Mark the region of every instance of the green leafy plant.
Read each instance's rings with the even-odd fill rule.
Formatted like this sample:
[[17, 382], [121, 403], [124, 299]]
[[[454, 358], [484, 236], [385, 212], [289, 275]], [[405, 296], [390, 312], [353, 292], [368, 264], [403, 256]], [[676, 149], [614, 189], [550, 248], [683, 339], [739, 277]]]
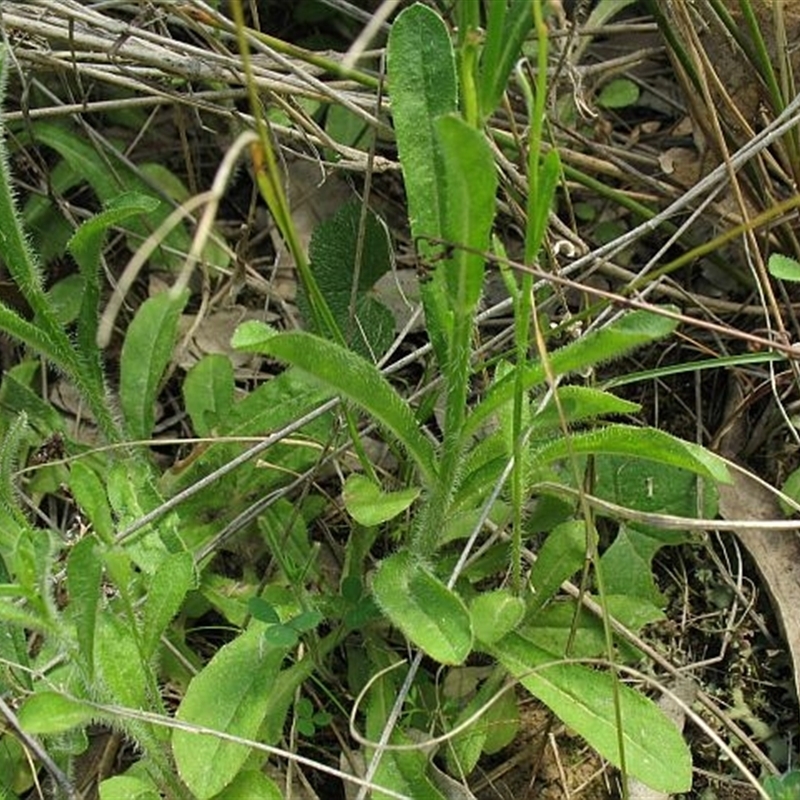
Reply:
[[763, 786], [772, 800], [789, 800], [796, 797], [800, 794], [800, 774], [795, 769], [781, 776], [770, 776], [764, 780]]
[[[124, 223], [143, 231], [164, 222], [157, 199], [140, 192], [120, 193], [100, 167], [96, 154], [64, 129], [35, 127], [37, 136], [64, 156], [55, 171], [67, 187], [82, 173], [105, 204], [103, 210], [86, 220], [71, 236], [66, 246], [78, 267], [80, 286], [75, 313], [65, 320], [56, 295], [46, 289], [42, 260], [29, 243], [13, 194], [5, 132], [0, 126], [0, 259], [33, 313], [32, 320], [0, 301], [0, 330], [29, 349], [29, 359], [3, 375], [0, 391], [3, 406], [0, 478], [0, 502], [5, 516], [0, 531], [0, 655], [3, 659], [0, 692], [22, 690], [21, 725], [33, 735], [45, 737], [57, 779], [71, 773], [71, 762], [88, 747], [87, 728], [94, 721], [120, 728], [142, 749], [138, 770], [103, 783], [102, 797], [194, 796], [176, 773], [163, 727], [137, 719], [124, 719], [107, 708], [128, 708], [163, 716], [167, 713], [158, 687], [166, 674], [186, 684], [195, 671], [179, 621], [188, 601], [216, 603], [241, 624], [248, 607], [223, 600], [224, 588], [207, 577], [201, 584], [198, 552], [211, 533], [207, 516], [220, 506], [231, 507], [231, 498], [206, 496], [177, 516], [139, 523], [163, 505], [165, 492], [181, 490], [181, 480], [206, 475], [237, 446], [197, 455], [181, 470], [163, 475], [127, 442], [150, 438], [155, 420], [155, 403], [176, 348], [179, 317], [189, 298], [188, 290], [165, 291], [142, 302], [124, 336], [117, 384], [111, 388], [97, 341], [101, 302], [101, 257], [108, 230]], [[289, 373], [236, 404], [231, 361], [208, 355], [186, 378], [186, 403], [199, 435], [213, 430], [262, 432], [305, 406], [314, 409], [325, 395]], [[35, 478], [47, 493], [67, 488], [82, 520], [72, 539], [34, 524], [21, 506], [18, 467], [50, 436], [60, 449], [69, 464], [40, 465]], [[36, 375], [53, 368], [76, 386], [101, 439], [113, 448], [93, 454], [70, 434], [60, 415], [33, 390]], [[31, 778], [23, 751], [4, 748], [0, 770], [22, 794]], [[271, 482], [254, 467], [239, 473], [232, 485], [240, 503]], [[305, 634], [317, 626], [320, 614], [309, 609], [273, 629]], [[277, 796], [274, 784], [233, 768], [224, 781], [235, 794], [237, 786], [264, 785]], [[307, 468], [315, 459], [315, 450], [291, 448], [281, 468]], [[290, 643], [273, 635], [277, 642], [269, 647], [276, 675]], [[291, 517], [285, 509], [264, 519], [265, 539]], [[276, 739], [291, 702], [294, 682], [277, 717], [270, 718]], [[249, 717], [239, 718], [234, 705], [229, 723], [240, 736], [250, 732]], [[287, 555], [302, 558], [305, 528], [295, 524], [296, 548]], [[25, 214], [33, 223], [49, 218], [47, 209], [26, 207]], [[185, 253], [189, 243], [185, 230], [168, 242]], [[1, 52], [0, 89], [5, 88], [8, 60]], [[32, 652], [25, 639], [33, 633], [43, 642]], [[128, 186], [144, 187], [122, 169]], [[318, 431], [326, 431], [330, 421], [323, 419]], [[54, 586], [65, 598], [56, 603]], [[120, 532], [138, 526], [134, 535]]]
[[[34, 144], [52, 149], [60, 158], [48, 176], [54, 192], [61, 194], [87, 182], [102, 205], [116, 201], [121, 194], [132, 193], [150, 196], [155, 194], [174, 203], [182, 203], [188, 198], [189, 192], [179, 179], [165, 167], [158, 163], [140, 164], [135, 170], [113, 147], [102, 153], [70, 126], [40, 121], [16, 133], [19, 144]], [[22, 216], [32, 234], [38, 255], [46, 261], [61, 254], [61, 249], [71, 237], [71, 227], [48, 197], [32, 196], [22, 208]], [[180, 267], [191, 244], [191, 236], [183, 224], [173, 227], [150, 257], [156, 266], [173, 271]], [[144, 239], [165, 222], [171, 211], [168, 202], [159, 202], [127, 220], [128, 240], [131, 250], [136, 250]], [[224, 249], [212, 240], [204, 247], [203, 256], [208, 265], [219, 268], [228, 266], [229, 259]]]
[[[386, 228], [374, 214], [368, 213], [363, 218], [360, 204], [352, 202], [341, 209], [330, 219], [319, 224], [314, 231], [309, 248], [310, 267], [340, 331], [344, 334], [346, 344], [350, 349], [374, 360], [384, 353], [391, 343], [394, 329], [394, 319], [390, 311], [368, 293], [374, 285], [391, 267], [390, 244]], [[303, 291], [300, 296], [300, 307], [313, 331], [316, 324], [306, 295]]]
[[[436, 381], [418, 404], [379, 368], [395, 325], [371, 291], [391, 266], [390, 240], [379, 218], [353, 203], [316, 228], [308, 254], [301, 248], [253, 75], [240, 2], [231, 4], [258, 132], [242, 139], [251, 149], [254, 178], [297, 265], [304, 330], [281, 331], [254, 320], [238, 326], [233, 345], [289, 365], [266, 382], [242, 384], [228, 355], [205, 354], [177, 382], [193, 440], [169, 467], [146, 455], [141, 445], [156, 428], [155, 404], [174, 365], [181, 316], [193, 298], [183, 285], [145, 299], [124, 331], [117, 379], [109, 381], [97, 343], [101, 255], [108, 230], [126, 222], [129, 246], [168, 218], [142, 182], [120, 165], [129, 194], [110, 183], [95, 152], [67, 128], [36, 124], [33, 135], [59, 155], [57, 182], [66, 191], [81, 170], [104, 206], [69, 238], [83, 289], [70, 335], [25, 235], [22, 218], [49, 221], [53, 210], [31, 201], [20, 216], [14, 202], [7, 156], [0, 151], [0, 256], [35, 314], [34, 323], [0, 305], [0, 329], [31, 349], [29, 358], [2, 376], [3, 437], [0, 443], [0, 501], [8, 519], [0, 525], [0, 691], [21, 695], [20, 729], [44, 741], [65, 776], [88, 743], [87, 730], [94, 722], [118, 729], [135, 742], [141, 757], [127, 772], [101, 781], [100, 798], [277, 798], [282, 790], [261, 768], [286, 739], [311, 738], [349, 716], [360, 745], [351, 770], [375, 796], [450, 798], [448, 773], [461, 780], [514, 739], [520, 727], [517, 684], [539, 700], [608, 761], [662, 793], [691, 789], [691, 753], [676, 727], [646, 695], [622, 681], [616, 666], [641, 654], [614, 632], [614, 621], [636, 631], [664, 616], [651, 564], [661, 548], [689, 541], [688, 533], [658, 528], [657, 516], [715, 515], [714, 484], [728, 480], [725, 462], [697, 445], [631, 422], [640, 406], [582, 378], [675, 331], [674, 308], [626, 311], [556, 340], [540, 308], [552, 289], [506, 259], [497, 234], [497, 142], [486, 126], [515, 74], [529, 123], [523, 149], [527, 189], [512, 198], [526, 211], [523, 265], [543, 260], [549, 214], [565, 169], [546, 129], [548, 46], [542, 3], [464, 1], [456, 4], [457, 38], [429, 6], [412, 5], [394, 20], [387, 46], [388, 88], [412, 235], [425, 276], [420, 288]], [[65, 435], [65, 460], [38, 468], [26, 489], [52, 493], [65, 486], [81, 518], [74, 542], [38, 528], [20, 504], [20, 462], [54, 431]], [[76, 384], [111, 449], [98, 451], [70, 438], [57, 412], [35, 390], [35, 376], [49, 364]], [[488, 264], [498, 265], [514, 312], [511, 346], [487, 357], [475, 345]], [[362, 418], [387, 441], [398, 468], [385, 472], [366, 455]], [[12, 791], [25, 792], [24, 752], [0, 748], [0, 775], [15, 775]], [[190, 242], [180, 225], [165, 240], [156, 265], [173, 269]], [[537, 58], [534, 84], [516, 66], [524, 43]], [[585, 605], [602, 609], [598, 617], [559, 589], [579, 575]], [[358, 74], [317, 58], [313, 63], [354, 79]], [[27, 645], [31, 631], [42, 641], [36, 650]], [[418, 654], [405, 664], [409, 642]]]
[[794, 258], [778, 253], [773, 253], [768, 260], [768, 268], [771, 275], [776, 278], [787, 281], [794, 282], [800, 281], [800, 264]]
[[603, 86], [598, 95], [597, 100], [598, 105], [611, 109], [623, 108], [635, 105], [639, 97], [640, 92], [638, 87], [633, 81], [623, 78], [619, 78], [611, 81]]
[[[584, 632], [567, 637], [577, 609], [566, 619], [561, 643], [574, 638], [577, 644], [540, 643], [535, 630], [540, 612], [562, 581], [578, 571], [596, 535], [589, 519], [554, 526], [545, 547], [559, 554], [546, 574], [530, 576], [535, 600], [528, 601], [520, 579], [524, 512], [522, 498], [558, 483], [579, 494], [588, 457], [601, 465], [607, 457], [637, 458], [644, 452], [662, 468], [675, 467], [713, 481], [728, 478], [723, 464], [708, 452], [655, 430], [611, 424], [581, 430], [581, 423], [630, 408], [611, 395], [557, 387], [557, 378], [608, 360], [669, 333], [674, 323], [649, 313], [635, 312], [550, 354], [542, 349], [537, 360], [528, 359], [531, 280], [508, 277], [517, 316], [517, 362], [497, 370], [495, 381], [471, 409], [467, 402], [473, 366], [470, 344], [484, 280], [484, 251], [488, 251], [494, 218], [496, 182], [492, 153], [470, 110], [477, 105], [475, 43], [463, 35], [461, 51], [454, 52], [447, 29], [435, 13], [418, 4], [403, 12], [394, 23], [388, 46], [390, 94], [413, 231], [423, 255], [436, 265], [422, 292], [427, 324], [444, 382], [443, 437], [435, 448], [419, 429], [414, 410], [367, 360], [340, 344], [305, 332], [279, 333], [257, 322], [241, 326], [233, 340], [236, 347], [277, 357], [306, 372], [376, 419], [405, 451], [417, 470], [419, 499], [411, 524], [399, 527], [400, 549], [382, 560], [370, 586], [378, 607], [411, 642], [443, 665], [462, 665], [473, 651], [489, 654], [609, 759], [661, 791], [683, 791], [690, 785], [691, 764], [687, 748], [673, 726], [646, 697], [619, 683], [612, 672], [600, 673], [562, 658], [610, 656], [608, 632], [581, 646]], [[512, 456], [514, 527], [510, 566], [515, 588], [482, 597], [445, 555], [452, 538], [446, 532], [455, 514], [464, 514], [477, 525], [493, 486], [502, 486]], [[541, 126], [532, 125], [527, 259], [536, 259], [558, 174], [557, 155], [541, 158]], [[392, 750], [384, 757], [395, 767], [377, 768], [377, 779], [396, 791], [423, 791], [409, 784], [408, 771], [421, 755]], [[386, 677], [371, 690], [367, 713], [369, 739], [389, 719], [393, 681]], [[563, 559], [566, 529], [579, 532], [583, 547], [570, 546], [573, 558]], [[531, 393], [549, 385], [553, 392], [547, 404], [535, 409]], [[533, 120], [544, 93], [542, 83], [532, 93], [531, 116]], [[626, 621], [639, 627], [648, 615], [634, 616], [630, 603]], [[608, 602], [600, 582], [601, 563], [594, 559], [601, 601]], [[461, 85], [460, 116], [456, 113], [456, 85]], [[374, 522], [391, 520], [385, 511], [375, 513]], [[377, 485], [371, 491], [382, 505], [384, 495]], [[366, 519], [351, 500], [356, 520]], [[482, 433], [489, 422], [496, 424], [494, 433]], [[404, 742], [407, 731], [391, 741]], [[440, 252], [443, 241], [455, 245]], [[394, 514], [406, 508], [406, 497]]]

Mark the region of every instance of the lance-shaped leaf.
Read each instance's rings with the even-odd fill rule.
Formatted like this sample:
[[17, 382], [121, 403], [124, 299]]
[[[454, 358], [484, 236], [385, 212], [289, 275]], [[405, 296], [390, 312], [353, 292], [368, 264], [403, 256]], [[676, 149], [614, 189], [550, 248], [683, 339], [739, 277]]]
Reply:
[[231, 341], [235, 348], [270, 355], [291, 364], [312, 376], [329, 388], [365, 410], [398, 439], [415, 461], [426, 482], [431, 484], [435, 476], [435, 462], [433, 446], [420, 429], [410, 405], [402, 398], [374, 365], [342, 346], [309, 333], [300, 331], [277, 333], [264, 324], [252, 321], [240, 325]]
[[122, 349], [120, 367], [120, 399], [127, 427], [131, 436], [137, 439], [147, 439], [151, 434], [155, 419], [154, 404], [163, 373], [170, 361], [177, 336], [179, 317], [189, 297], [189, 292], [185, 291], [174, 297], [171, 292], [164, 292], [148, 299], [138, 310], [128, 329]]
[[[393, 122], [404, 180], [412, 236], [442, 238], [444, 231], [444, 206], [447, 189], [442, 155], [434, 128], [434, 122], [438, 117], [455, 112], [457, 107], [457, 83], [455, 57], [449, 33], [443, 19], [432, 9], [417, 3], [401, 12], [394, 21], [387, 44], [387, 70]], [[432, 279], [420, 286], [429, 334], [440, 364], [445, 364], [447, 356], [447, 331], [449, 324], [442, 271], [437, 271]], [[417, 244], [423, 257], [431, 254], [437, 248], [422, 238]]]
[[[285, 652], [284, 648], [271, 647], [264, 641], [263, 626], [256, 625], [223, 647], [191, 682], [177, 712], [177, 719], [244, 739], [255, 739], [268, 711], [268, 704]], [[206, 800], [217, 794], [233, 781], [247, 761], [250, 751], [248, 747], [208, 735], [199, 735], [189, 730], [175, 730], [172, 741], [173, 753], [182, 779], [200, 800]]]
[[[676, 328], [676, 320], [646, 311], [633, 311], [606, 327], [583, 336], [568, 345], [549, 354], [550, 365], [554, 374], [558, 376], [582, 370], [619, 357], [636, 348], [666, 336]], [[473, 435], [484, 421], [502, 405], [513, 400], [516, 383], [516, 370], [512, 370], [491, 388], [484, 399], [474, 410], [467, 421], [465, 435]], [[530, 389], [543, 384], [548, 376], [541, 361], [523, 365], [523, 389]]]
[[618, 424], [614, 424], [601, 429], [573, 434], [570, 438], [560, 437], [534, 449], [534, 457], [544, 463], [568, 457], [572, 453], [584, 453], [625, 455], [653, 461], [687, 470], [721, 483], [730, 483], [730, 477], [724, 461], [712, 452], [696, 444], [685, 441], [657, 429]]
[[[583, 737], [595, 750], [614, 764], [620, 767], [619, 738], [617, 727], [613, 675], [573, 663], [553, 663], [554, 656], [530, 642], [518, 633], [511, 633], [488, 649], [531, 693], [547, 705], [565, 724]], [[690, 789], [692, 781], [691, 753], [679, 730], [652, 701], [630, 687], [619, 684], [617, 694], [622, 725], [622, 742], [627, 773], [658, 791], [669, 793], [685, 792]]]
[[383, 561], [373, 581], [373, 592], [377, 603], [391, 620], [408, 638], [428, 655], [443, 664], [461, 664], [471, 652], [473, 641], [472, 623], [469, 612], [461, 599], [405, 551], [393, 555]]

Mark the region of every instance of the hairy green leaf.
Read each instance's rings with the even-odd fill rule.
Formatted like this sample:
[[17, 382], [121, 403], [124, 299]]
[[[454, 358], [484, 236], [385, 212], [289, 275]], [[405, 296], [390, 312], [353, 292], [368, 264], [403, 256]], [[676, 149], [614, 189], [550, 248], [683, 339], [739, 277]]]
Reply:
[[78, 229], [68, 243], [69, 251], [76, 261], [85, 278], [96, 281], [103, 243], [108, 229], [134, 216], [154, 211], [159, 205], [159, 201], [148, 195], [132, 192], [123, 192], [109, 199], [104, 210], [85, 221]]
[[[699, 513], [706, 518], [715, 516], [717, 510], [715, 486], [707, 481], [702, 481], [693, 473], [667, 464], [621, 455], [606, 455], [595, 458], [595, 482], [593, 493], [618, 505], [645, 512], [694, 517]], [[653, 558], [660, 548], [669, 545], [677, 545], [690, 540], [690, 535], [685, 531], [668, 530], [647, 525], [639, 521], [621, 523], [616, 538], [603, 554], [601, 561], [606, 591], [611, 594], [627, 594], [660, 606], [663, 599], [653, 579], [651, 566]]]
[[10, 336], [27, 345], [40, 354], [45, 356], [54, 363], [59, 365], [72, 375], [74, 366], [73, 359], [64, 359], [64, 342], [59, 339], [54, 339], [46, 332], [33, 323], [26, 320], [16, 312], [0, 301], [0, 329]]
[[90, 521], [94, 530], [104, 542], [110, 542], [113, 538], [115, 528], [105, 486], [99, 475], [82, 461], [75, 461], [70, 465], [69, 482], [69, 487], [78, 505]]
[[40, 691], [30, 696], [19, 710], [18, 719], [21, 726], [27, 733], [35, 735], [53, 735], [65, 732], [73, 728], [85, 726], [98, 716], [97, 710], [77, 700], [70, 699], [58, 693], [49, 691]]
[[[0, 257], [9, 273], [22, 293], [36, 312], [47, 311], [44, 301], [43, 278], [39, 263], [25, 234], [15, 199], [7, 149], [5, 143], [6, 132], [2, 114], [0, 114], [0, 233]], [[5, 56], [5, 45], [0, 52], [0, 100], [4, 101], [8, 75], [8, 67], [9, 59]]]
[[[636, 310], [627, 314], [606, 327], [582, 336], [573, 342], [549, 354], [550, 364], [554, 374], [558, 376], [585, 369], [621, 356], [640, 346], [664, 337], [676, 328], [675, 320], [649, 312]], [[464, 436], [473, 435], [484, 421], [504, 403], [511, 401], [514, 395], [516, 369], [492, 386], [486, 396], [468, 418]], [[538, 362], [524, 366], [523, 388], [527, 390], [545, 383], [547, 375], [544, 366]]]
[[190, 416], [195, 433], [199, 436], [208, 436], [212, 430], [227, 422], [234, 403], [234, 371], [230, 359], [221, 354], [208, 354], [195, 364], [187, 374], [182, 387], [187, 412]]
[[530, 575], [530, 585], [534, 593], [528, 601], [529, 614], [533, 614], [552, 598], [562, 584], [583, 567], [586, 556], [586, 536], [585, 523], [581, 521], [569, 521], [556, 526], [549, 534], [540, 549]]
[[30, 525], [19, 504], [18, 489], [13, 477], [18, 468], [20, 452], [29, 434], [28, 416], [24, 411], [20, 411], [9, 423], [0, 441], [0, 510], [17, 525], [8, 524], [6, 530], [0, 529], [0, 553], [5, 549], [10, 556], [16, 548], [17, 539], [8, 531], [18, 527], [23, 530], [30, 530]]
[[[160, 503], [161, 499], [155, 490], [152, 481], [152, 474], [147, 463], [141, 460], [115, 461], [108, 470], [106, 488], [110, 505], [120, 527], [126, 527], [148, 513]], [[168, 515], [157, 521], [139, 530], [134, 540], [127, 540], [123, 553], [135, 563], [137, 567], [149, 575], [154, 574], [168, 553], [181, 551], [183, 547], [176, 530], [177, 522], [174, 516]]]
[[405, 182], [412, 232], [414, 236], [442, 237], [446, 192], [442, 159], [434, 131], [434, 122], [439, 117], [456, 111], [457, 84], [454, 54], [448, 31], [441, 17], [429, 8], [418, 3], [400, 13], [392, 26], [387, 46], [387, 67], [395, 133]]
[[[542, 701], [569, 727], [578, 733], [602, 756], [617, 766], [620, 762], [614, 704], [613, 675], [572, 663], [554, 663], [552, 654], [537, 647], [517, 633], [511, 633], [491, 648], [491, 652], [531, 693]], [[689, 791], [692, 781], [691, 753], [680, 732], [655, 704], [638, 692], [625, 685], [618, 685], [623, 730], [622, 734], [627, 772], [655, 790], [670, 793]]]
[[491, 229], [495, 214], [495, 198], [497, 179], [493, 156], [484, 133], [473, 128], [456, 115], [449, 115], [436, 120], [435, 130], [440, 143], [444, 167], [444, 178], [447, 191], [444, 204], [443, 232], [446, 239], [461, 246], [455, 248], [452, 256], [443, 267], [445, 274], [451, 308], [459, 313], [472, 313], [482, 293], [485, 259], [481, 253], [489, 248]]
[[268, 354], [292, 364], [320, 381], [369, 413], [399, 440], [414, 459], [426, 482], [430, 484], [435, 476], [434, 448], [418, 427], [413, 411], [375, 366], [340, 345], [305, 332], [289, 332], [277, 334], [261, 323], [247, 321], [237, 329], [232, 342], [234, 347]]
[[[351, 202], [338, 211], [332, 218], [319, 224], [314, 231], [309, 247], [310, 266], [320, 289], [349, 347], [366, 358], [377, 360], [388, 348], [392, 341], [395, 324], [391, 312], [368, 293], [374, 285], [391, 267], [391, 251], [388, 232], [384, 224], [371, 212], [367, 212], [360, 246], [362, 208], [359, 202]], [[310, 329], [318, 333], [314, 326], [309, 302], [301, 288], [298, 298], [298, 304]], [[356, 263], [360, 248], [360, 263]]]
[[95, 671], [99, 679], [99, 683], [106, 691], [106, 697], [113, 702], [133, 708], [148, 708], [147, 682], [148, 670], [142, 660], [136, 639], [138, 632], [130, 628], [118, 617], [111, 615], [99, 615], [95, 643]]
[[175, 297], [169, 292], [164, 292], [146, 300], [139, 309], [129, 327], [123, 345], [120, 362], [120, 400], [129, 434], [136, 439], [147, 439], [151, 435], [155, 420], [155, 401], [163, 373], [170, 361], [177, 336], [179, 317], [189, 297], [188, 290]]
[[[70, 340], [62, 328], [44, 290], [44, 282], [39, 260], [31, 247], [16, 205], [7, 149], [5, 143], [6, 130], [0, 113], [0, 259], [17, 287], [36, 315], [36, 323], [29, 322], [4, 303], [0, 302], [0, 329], [30, 346], [47, 357], [68, 374], [76, 383], [81, 384], [81, 366]], [[0, 51], [0, 100], [4, 99], [8, 73], [8, 59]]]
[[214, 800], [254, 800], [283, 800], [284, 796], [274, 781], [262, 772], [255, 770], [242, 770], [228, 786], [215, 796]]
[[354, 474], [348, 477], [343, 489], [343, 500], [348, 513], [360, 524], [368, 527], [381, 524], [394, 518], [407, 509], [421, 493], [416, 487], [393, 492], [386, 492], [363, 475]]
[[661, 430], [620, 424], [613, 424], [601, 429], [571, 434], [570, 439], [559, 438], [534, 448], [535, 457], [542, 463], [547, 463], [570, 456], [571, 453], [580, 454], [588, 453], [626, 455], [634, 458], [658, 462], [689, 471], [722, 483], [729, 483], [730, 479], [727, 467], [722, 459], [707, 449], [693, 443], [684, 441]]
[[[449, 33], [441, 17], [428, 7], [416, 3], [399, 14], [392, 26], [387, 45], [387, 69], [394, 127], [406, 192], [412, 236], [442, 238], [444, 230], [444, 205], [447, 191], [443, 159], [434, 130], [434, 122], [439, 117], [456, 111], [457, 89], [455, 57]], [[444, 286], [444, 271], [436, 271], [432, 279], [420, 286], [429, 334], [440, 365], [447, 363], [447, 332], [449, 323]], [[416, 243], [423, 257], [429, 256], [438, 248], [424, 237]]]
[[161, 800], [162, 795], [157, 786], [147, 777], [126, 774], [112, 777], [102, 781], [99, 787], [100, 800]]
[[407, 552], [399, 552], [383, 560], [373, 580], [373, 591], [376, 602], [393, 623], [416, 645], [428, 655], [444, 664], [458, 664], [463, 662], [471, 651], [473, 640], [472, 624], [469, 612], [461, 599], [430, 573]]
[[525, 604], [522, 599], [514, 595], [508, 589], [498, 589], [491, 592], [484, 592], [476, 596], [470, 604], [470, 612], [474, 631], [477, 638], [482, 641], [490, 644], [500, 639], [508, 633], [514, 630], [525, 614]]
[[6, 430], [12, 417], [23, 411], [33, 427], [38, 430], [64, 433], [65, 429], [64, 419], [58, 411], [41, 397], [41, 393], [33, 389], [41, 365], [37, 358], [29, 358], [19, 362], [3, 373], [0, 385], [0, 404], [6, 411], [0, 430]]
[[100, 287], [99, 274], [101, 254], [105, 237], [109, 228], [131, 218], [154, 211], [159, 204], [153, 197], [135, 193], [124, 193], [108, 201], [105, 209], [82, 224], [68, 243], [68, 249], [78, 264], [83, 283], [77, 329], [77, 341], [85, 368], [91, 379], [95, 392], [105, 396], [105, 381], [100, 351], [97, 344], [97, 333], [100, 303]]
[[161, 562], [151, 580], [144, 608], [142, 627], [142, 647], [145, 657], [150, 657], [155, 654], [160, 638], [173, 618], [178, 612], [188, 591], [192, 588], [195, 582], [195, 570], [193, 556], [187, 552], [167, 554]]
[[561, 423], [561, 417], [559, 413], [559, 406], [565, 422], [570, 424], [611, 414], [632, 414], [641, 410], [639, 404], [624, 400], [604, 391], [576, 385], [562, 386], [557, 388], [558, 403], [552, 398], [530, 418], [536, 432], [558, 429]]
[[[282, 648], [271, 647], [265, 642], [263, 625], [255, 625], [232, 641], [219, 649], [211, 660], [191, 682], [176, 714], [179, 720], [245, 739], [255, 739], [266, 715], [267, 703], [286, 651]], [[208, 800], [230, 784], [247, 761], [250, 751], [248, 747], [218, 738], [210, 734], [199, 735], [190, 731], [174, 730], [172, 740], [173, 753], [182, 779], [199, 800]]]
[[69, 594], [69, 612], [75, 623], [78, 646], [78, 659], [84, 671], [85, 679], [91, 684], [94, 671], [94, 649], [97, 618], [101, 594], [102, 564], [96, 550], [97, 544], [93, 536], [88, 536], [79, 542], [71, 549], [67, 565], [67, 586]]

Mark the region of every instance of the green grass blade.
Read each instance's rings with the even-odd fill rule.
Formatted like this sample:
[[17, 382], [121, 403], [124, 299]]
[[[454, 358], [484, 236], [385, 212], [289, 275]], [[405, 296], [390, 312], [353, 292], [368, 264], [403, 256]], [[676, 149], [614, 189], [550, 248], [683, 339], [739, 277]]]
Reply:
[[503, 8], [508, 0], [498, 0], [489, 4], [489, 12], [487, 25], [486, 42], [481, 58], [480, 69], [480, 102], [482, 115], [485, 120], [492, 114], [500, 101], [515, 63], [520, 56], [522, 44], [533, 26], [532, 0], [513, 0], [507, 10]]
[[533, 263], [538, 256], [547, 227], [549, 219], [549, 214], [561, 174], [560, 158], [557, 150], [552, 149], [543, 158], [540, 166], [535, 163], [530, 164], [529, 173], [537, 172], [535, 180], [532, 180], [531, 193], [528, 200], [528, 220], [525, 245], [527, 263]]
[[633, 383], [650, 381], [672, 375], [715, 369], [720, 369], [787, 360], [786, 354], [778, 352], [758, 352], [754, 353], [743, 353], [730, 356], [715, 356], [714, 358], [691, 361], [618, 375], [602, 382], [602, 388], [609, 389]]

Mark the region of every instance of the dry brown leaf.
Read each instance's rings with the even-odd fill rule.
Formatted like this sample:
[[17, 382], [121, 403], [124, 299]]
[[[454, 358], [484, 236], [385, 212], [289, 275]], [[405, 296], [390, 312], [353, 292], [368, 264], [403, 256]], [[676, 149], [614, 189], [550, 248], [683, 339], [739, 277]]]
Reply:
[[[736, 533], [753, 560], [771, 599], [773, 608], [778, 618], [792, 659], [795, 687], [800, 697], [800, 615], [796, 612], [800, 607], [800, 532], [789, 532], [756, 526]], [[785, 519], [773, 493], [743, 469], [732, 469], [732, 484], [719, 486], [719, 515], [728, 521], [739, 520], [767, 521]], [[746, 424], [742, 414], [720, 439], [719, 453], [731, 460], [741, 451], [746, 439]]]
[[[682, 731], [685, 723], [685, 715], [684, 704], [691, 706], [697, 693], [697, 686], [691, 678], [685, 676], [676, 682], [672, 689], [674, 696], [665, 694], [660, 698], [658, 705], [667, 717]], [[636, 779], [628, 779], [628, 800], [669, 800], [670, 795], [653, 789]]]
[[[245, 367], [254, 361], [253, 354], [236, 350], [231, 347], [231, 340], [237, 327], [244, 322], [251, 320], [266, 322], [273, 321], [278, 317], [273, 314], [266, 315], [263, 311], [251, 310], [238, 305], [215, 310], [203, 318], [186, 347], [180, 351], [178, 365], [187, 371], [204, 356], [213, 353], [227, 355], [236, 369]], [[179, 323], [179, 335], [182, 339], [189, 331], [195, 323], [196, 315], [185, 314], [181, 316]]]
[[[420, 302], [420, 292], [417, 272], [413, 269], [395, 269], [381, 276], [370, 292], [375, 298], [392, 312], [398, 330], [406, 327]], [[420, 313], [411, 330], [418, 331], [425, 328], [424, 318]]]
[[701, 161], [696, 150], [683, 147], [673, 147], [662, 152], [658, 157], [658, 163], [663, 173], [671, 176], [678, 185], [687, 188], [695, 185], [700, 177], [701, 167]]
[[[315, 162], [294, 157], [286, 157], [285, 162], [287, 187], [293, 222], [303, 250], [307, 253], [313, 232], [319, 223], [331, 217], [353, 197], [353, 191], [339, 172], [327, 172], [321, 164]], [[272, 232], [273, 244], [277, 254], [276, 260], [279, 266], [284, 267], [293, 266], [293, 260], [277, 230], [275, 228]]]
[[[761, 575], [763, 583], [771, 598], [773, 607], [781, 624], [792, 659], [796, 689], [800, 695], [800, 616], [796, 613], [800, 605], [800, 538], [797, 532], [778, 531], [767, 528], [753, 528], [736, 532], [737, 536], [749, 552]], [[732, 485], [719, 487], [719, 501], [720, 515], [727, 520], [774, 520], [784, 518], [775, 498], [769, 490], [745, 473], [734, 472]]]

